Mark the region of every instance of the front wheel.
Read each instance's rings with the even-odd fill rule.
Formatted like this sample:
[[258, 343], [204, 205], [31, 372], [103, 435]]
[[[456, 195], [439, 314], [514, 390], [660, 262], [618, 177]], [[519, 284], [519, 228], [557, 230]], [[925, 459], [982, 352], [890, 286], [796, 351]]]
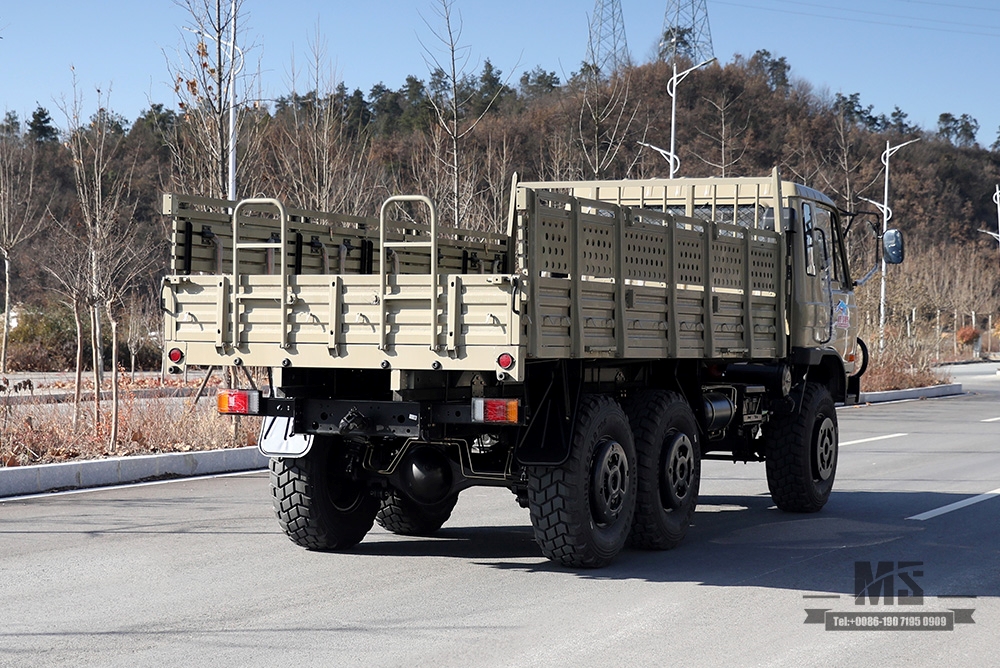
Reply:
[[372, 527], [380, 503], [365, 484], [347, 474], [349, 458], [338, 446], [343, 444], [338, 440], [325, 439], [322, 443], [318, 440], [303, 458], [271, 458], [270, 463], [270, 484], [275, 512], [282, 528], [288, 537], [299, 546], [313, 550], [335, 550], [348, 548], [360, 542]]
[[592, 395], [583, 397], [578, 409], [569, 458], [561, 466], [528, 466], [528, 501], [535, 538], [547, 558], [572, 567], [602, 567], [611, 562], [624, 546], [630, 531], [636, 500], [636, 454], [631, 430], [623, 409], [608, 396]]
[[832, 490], [838, 461], [839, 431], [835, 406], [829, 391], [823, 384], [812, 382], [806, 384], [799, 413], [775, 416], [765, 431], [766, 445], [765, 451], [767, 480], [772, 498], [779, 509], [791, 512], [817, 512], [825, 505]]

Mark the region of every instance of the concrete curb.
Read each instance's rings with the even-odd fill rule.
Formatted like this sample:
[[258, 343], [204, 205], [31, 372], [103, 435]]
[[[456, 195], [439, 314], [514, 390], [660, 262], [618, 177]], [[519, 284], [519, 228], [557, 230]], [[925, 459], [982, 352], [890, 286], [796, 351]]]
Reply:
[[934, 386], [877, 392], [861, 392], [859, 404], [931, 398], [959, 395], [963, 393], [962, 386], [959, 382]]
[[0, 498], [36, 494], [57, 490], [87, 488], [130, 483], [151, 479], [169, 477], [185, 477], [266, 469], [268, 461], [255, 446], [230, 449], [119, 457], [104, 459], [29, 466], [0, 468]]

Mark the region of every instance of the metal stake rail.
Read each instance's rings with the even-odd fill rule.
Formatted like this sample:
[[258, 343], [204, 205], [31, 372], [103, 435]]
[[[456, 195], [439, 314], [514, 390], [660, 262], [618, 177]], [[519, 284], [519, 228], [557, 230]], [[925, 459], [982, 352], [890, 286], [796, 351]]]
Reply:
[[[232, 219], [233, 256], [231, 296], [232, 308], [232, 337], [231, 344], [235, 349], [240, 343], [240, 302], [250, 296], [241, 294], [241, 284], [239, 270], [239, 251], [244, 250], [276, 250], [278, 257], [278, 272], [280, 279], [279, 307], [280, 311], [280, 349], [288, 349], [288, 309], [289, 303], [287, 262], [284, 258], [288, 233], [288, 215], [284, 206], [279, 200], [271, 198], [253, 198], [240, 201], [233, 210]], [[272, 206], [278, 211], [280, 226], [280, 240], [275, 242], [269, 241], [240, 242], [239, 237], [239, 214], [246, 206]]]
[[[426, 248], [430, 250], [429, 300], [431, 308], [429, 349], [433, 351], [438, 350], [437, 322], [438, 318], [438, 235], [436, 209], [428, 197], [420, 195], [391, 196], [383, 204], [380, 211], [380, 241], [379, 252], [383, 254], [379, 260], [380, 313], [379, 350], [385, 351], [387, 347], [387, 303], [391, 300], [414, 300], [412, 296], [405, 294], [389, 294], [387, 277], [389, 264], [385, 256], [387, 251], [398, 248]], [[430, 240], [425, 242], [407, 241], [391, 242], [387, 240], [387, 211], [390, 205], [397, 202], [421, 202], [427, 206], [430, 212], [430, 226], [429, 230]]]

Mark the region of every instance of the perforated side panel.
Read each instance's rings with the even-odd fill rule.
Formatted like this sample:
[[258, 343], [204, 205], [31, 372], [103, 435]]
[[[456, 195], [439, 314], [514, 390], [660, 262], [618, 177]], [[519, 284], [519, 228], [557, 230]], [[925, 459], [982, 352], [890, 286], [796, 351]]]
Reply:
[[780, 269], [779, 265], [780, 251], [777, 239], [756, 235], [757, 243], [751, 247], [751, 286], [754, 291], [769, 292], [776, 292], [780, 279]]
[[637, 226], [625, 231], [625, 278], [631, 280], [653, 281], [664, 282], [668, 280], [668, 270], [669, 255], [667, 249], [667, 235], [665, 227]]
[[571, 218], [569, 212], [549, 207], [545, 207], [543, 215], [539, 217], [539, 237], [540, 241], [539, 250], [542, 270], [553, 273], [566, 273], [570, 270], [571, 254], [571, 248], [568, 225]]
[[703, 234], [693, 230], [678, 230], [675, 237], [675, 280], [682, 284], [700, 284], [704, 279], [703, 257], [704, 243], [702, 239]]

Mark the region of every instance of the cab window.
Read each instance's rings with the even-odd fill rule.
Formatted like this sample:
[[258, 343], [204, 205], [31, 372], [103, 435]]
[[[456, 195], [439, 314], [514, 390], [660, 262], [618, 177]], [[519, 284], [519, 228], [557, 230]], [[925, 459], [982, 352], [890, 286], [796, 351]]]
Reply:
[[840, 283], [842, 279], [843, 268], [839, 245], [836, 238], [834, 229], [835, 219], [831, 210], [822, 206], [816, 206], [813, 223], [814, 227], [815, 244], [822, 244], [822, 248], [816, 247], [817, 261], [821, 266], [828, 266], [831, 280], [835, 283]]
[[803, 234], [803, 238], [805, 246], [806, 271], [808, 275], [816, 276], [815, 242], [813, 233], [814, 229], [813, 212], [812, 205], [808, 203], [803, 203], [802, 212]]

